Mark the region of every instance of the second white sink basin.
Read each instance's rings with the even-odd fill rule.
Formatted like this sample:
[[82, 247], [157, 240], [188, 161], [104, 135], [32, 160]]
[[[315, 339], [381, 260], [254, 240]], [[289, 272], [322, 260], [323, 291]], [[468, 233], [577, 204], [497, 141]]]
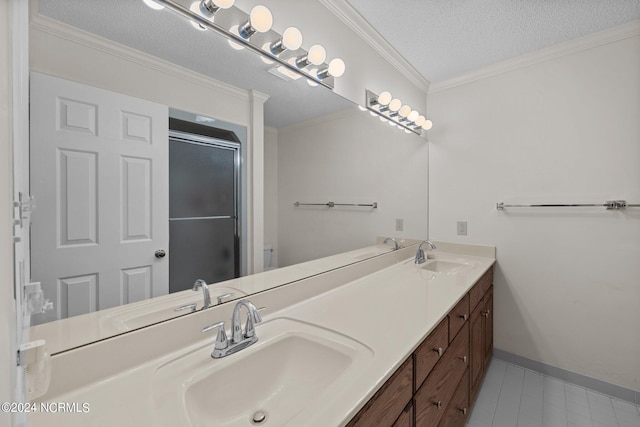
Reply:
[[[158, 369], [154, 378], [154, 399], [160, 425], [213, 426], [299, 426], [309, 421], [315, 402], [324, 401], [335, 396], [336, 392], [348, 386], [368, 364], [373, 354], [369, 348], [358, 342], [335, 332], [316, 326], [286, 318], [280, 318], [257, 325], [256, 332], [259, 338], [257, 343], [235, 354], [219, 359], [210, 358], [214, 335], [208, 346], [169, 362]], [[265, 417], [264, 421], [257, 423], [252, 420], [261, 417]]]

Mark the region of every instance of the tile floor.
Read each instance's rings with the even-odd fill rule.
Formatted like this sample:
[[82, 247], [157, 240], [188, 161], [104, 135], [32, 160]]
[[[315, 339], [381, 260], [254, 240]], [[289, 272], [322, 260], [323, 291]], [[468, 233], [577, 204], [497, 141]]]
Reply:
[[640, 427], [640, 407], [600, 393], [558, 380], [494, 358], [490, 365], [466, 427]]

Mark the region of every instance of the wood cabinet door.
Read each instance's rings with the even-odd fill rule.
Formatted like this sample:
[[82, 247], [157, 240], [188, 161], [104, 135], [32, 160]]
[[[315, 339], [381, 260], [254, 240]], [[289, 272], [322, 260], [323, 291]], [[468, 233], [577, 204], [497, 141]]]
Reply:
[[414, 427], [413, 414], [413, 403], [411, 400], [405, 408], [402, 413], [393, 425], [393, 427]]
[[483, 341], [484, 367], [488, 366], [490, 360], [492, 355], [493, 343], [493, 290], [492, 286], [485, 296], [483, 315], [483, 331], [484, 337]]
[[464, 426], [469, 412], [469, 370], [467, 370], [463, 376], [440, 422], [439, 427], [460, 427]]
[[470, 374], [471, 390], [470, 394], [473, 401], [478, 390], [482, 377], [484, 362], [484, 338], [483, 334], [484, 318], [482, 314], [484, 311], [484, 304], [482, 300], [471, 314], [470, 325]]

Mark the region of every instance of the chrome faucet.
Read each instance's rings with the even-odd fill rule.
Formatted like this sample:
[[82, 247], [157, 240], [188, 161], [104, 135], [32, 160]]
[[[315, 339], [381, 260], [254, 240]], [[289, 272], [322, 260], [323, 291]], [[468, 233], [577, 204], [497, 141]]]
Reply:
[[394, 243], [394, 250], [396, 250], [400, 249], [400, 247], [396, 239], [392, 237], [387, 237], [383, 242], [383, 244], [387, 244], [389, 241], [393, 241]]
[[418, 250], [415, 257], [415, 262], [416, 264], [420, 264], [425, 263], [427, 258], [425, 256], [422, 246], [425, 244], [429, 245], [432, 250], [436, 250], [436, 246], [433, 243], [428, 240], [422, 242], [419, 246]]
[[204, 303], [202, 309], [210, 308], [211, 304], [211, 299], [209, 289], [207, 283], [202, 279], [197, 279], [194, 283], [192, 289], [194, 291], [198, 291], [201, 287], [204, 295]]
[[[255, 343], [259, 339], [255, 334], [254, 325], [262, 321], [259, 311], [249, 300], [241, 300], [236, 305], [233, 310], [231, 331], [232, 329], [232, 336], [231, 341], [228, 340], [225, 329], [225, 322], [220, 322], [203, 328], [201, 332], [208, 332], [218, 327], [218, 332], [211, 357], [214, 358], [221, 358], [237, 352]], [[242, 328], [240, 315], [242, 307], [246, 307], [248, 311], [247, 319], [244, 334]]]

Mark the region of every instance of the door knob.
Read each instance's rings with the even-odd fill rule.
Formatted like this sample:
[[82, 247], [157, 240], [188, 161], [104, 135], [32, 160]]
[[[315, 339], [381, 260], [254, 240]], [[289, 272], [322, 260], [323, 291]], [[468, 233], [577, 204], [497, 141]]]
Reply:
[[158, 258], [162, 258], [166, 256], [166, 254], [165, 250], [160, 249], [156, 251], [155, 252], [155, 257]]

